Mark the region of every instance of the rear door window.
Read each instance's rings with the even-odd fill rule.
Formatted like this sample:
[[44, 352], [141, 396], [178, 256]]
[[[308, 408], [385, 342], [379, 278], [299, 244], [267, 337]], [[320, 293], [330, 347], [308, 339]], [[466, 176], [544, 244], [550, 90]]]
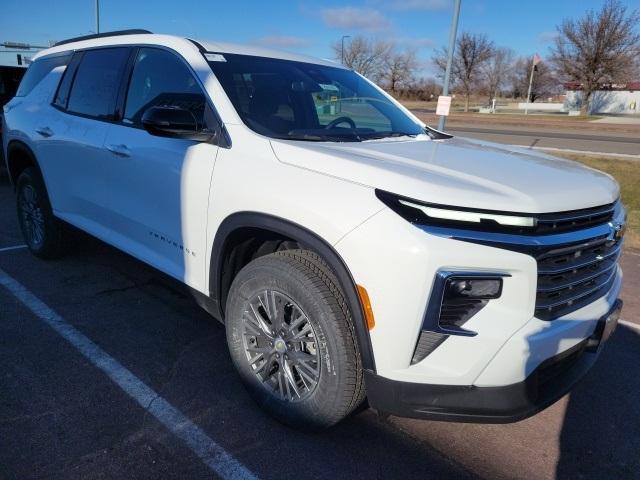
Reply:
[[48, 74], [56, 67], [67, 65], [71, 58], [71, 54], [64, 54], [39, 58], [30, 65], [21, 82], [16, 93], [16, 96], [20, 97], [28, 95], [40, 82]]
[[124, 46], [119, 48], [110, 48], [85, 51], [77, 70], [69, 96], [67, 108], [69, 112], [76, 113], [102, 119], [112, 119], [114, 113], [118, 91], [122, 75], [130, 50]]

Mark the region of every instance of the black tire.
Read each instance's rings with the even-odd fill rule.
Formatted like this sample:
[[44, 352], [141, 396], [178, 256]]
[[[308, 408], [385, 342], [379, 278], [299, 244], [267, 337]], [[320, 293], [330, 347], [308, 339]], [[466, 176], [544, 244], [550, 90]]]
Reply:
[[16, 183], [17, 205], [18, 219], [24, 240], [29, 249], [35, 256], [45, 259], [59, 258], [64, 253], [64, 224], [54, 216], [43, 179], [37, 169], [32, 166], [22, 171]]
[[[347, 416], [363, 402], [365, 395], [363, 371], [351, 315], [335, 275], [316, 253], [304, 250], [284, 250], [255, 259], [243, 268], [235, 277], [228, 296], [226, 308], [226, 328], [228, 345], [233, 362], [249, 392], [259, 405], [281, 422], [299, 429], [318, 430], [332, 426]], [[291, 400], [283, 398], [257, 375], [248, 358], [245, 312], [250, 312], [250, 300], [266, 291], [278, 292], [294, 302], [306, 316], [316, 340], [314, 350], [317, 356], [319, 376], [313, 390], [307, 391], [306, 397], [298, 395]], [[286, 370], [286, 365], [274, 367]]]

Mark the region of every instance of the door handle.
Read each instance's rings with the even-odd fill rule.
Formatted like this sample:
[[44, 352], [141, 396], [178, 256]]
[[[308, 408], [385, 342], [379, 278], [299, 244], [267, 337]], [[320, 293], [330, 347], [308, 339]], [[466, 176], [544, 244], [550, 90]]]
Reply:
[[124, 157], [128, 157], [130, 156], [130, 152], [126, 145], [122, 144], [117, 145], [113, 144], [110, 144], [106, 146], [107, 150], [118, 156]]
[[46, 138], [50, 137], [55, 133], [48, 127], [40, 127], [35, 129], [35, 131], [42, 136]]

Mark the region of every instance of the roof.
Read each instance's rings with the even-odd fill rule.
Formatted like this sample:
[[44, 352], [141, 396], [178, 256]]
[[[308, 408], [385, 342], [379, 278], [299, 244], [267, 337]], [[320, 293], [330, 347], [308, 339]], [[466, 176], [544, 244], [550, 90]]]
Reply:
[[330, 66], [344, 68], [341, 64], [330, 60], [299, 54], [262, 47], [258, 45], [241, 44], [215, 41], [201, 40], [195, 40], [208, 52], [236, 54], [282, 59]]
[[156, 44], [171, 47], [179, 45], [184, 47], [187, 42], [192, 48], [196, 48], [196, 44], [201, 45], [206, 52], [219, 53], [239, 54], [297, 61], [341, 68], [345, 68], [340, 64], [329, 60], [288, 52], [264, 48], [258, 45], [250, 45], [204, 40], [191, 40], [187, 38], [163, 34], [112, 32], [113, 35], [102, 34], [98, 37], [94, 36], [82, 37], [60, 42], [53, 47], [39, 52], [34, 59], [45, 55], [73, 50], [112, 45], [143, 44]]

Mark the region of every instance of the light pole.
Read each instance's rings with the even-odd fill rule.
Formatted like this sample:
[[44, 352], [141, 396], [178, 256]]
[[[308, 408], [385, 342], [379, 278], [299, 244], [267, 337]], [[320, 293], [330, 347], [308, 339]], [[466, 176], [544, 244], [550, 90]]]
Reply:
[[95, 24], [96, 34], [100, 34], [100, 17], [99, 0], [95, 0]]
[[530, 78], [528, 89], [527, 97], [525, 107], [525, 115], [529, 114], [528, 113], [528, 107], [531, 97], [532, 88], [532, 84], [534, 76], [534, 71], [535, 73], [537, 65], [541, 60], [537, 52], [533, 58], [532, 62]]
[[[448, 56], [443, 87], [443, 96], [447, 96], [449, 92], [449, 86], [450, 76], [454, 54], [455, 45], [461, 4], [461, 0], [455, 0], [451, 30], [450, 31], [448, 51]], [[438, 130], [443, 131], [445, 127], [445, 116], [443, 115], [439, 117]]]
[[341, 39], [341, 62], [344, 66], [344, 42], [345, 38], [351, 38], [351, 36], [349, 35], [343, 35]]

